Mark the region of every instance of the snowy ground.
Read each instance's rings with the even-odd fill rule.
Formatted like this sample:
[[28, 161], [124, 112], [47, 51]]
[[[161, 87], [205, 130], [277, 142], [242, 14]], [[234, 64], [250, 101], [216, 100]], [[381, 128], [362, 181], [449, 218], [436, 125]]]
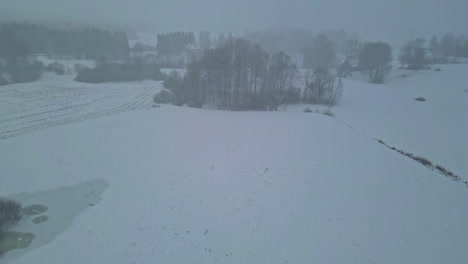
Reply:
[[[440, 72], [430, 70], [417, 72], [402, 70], [393, 70], [384, 85], [376, 85], [367, 83], [367, 77], [357, 73], [350, 79], [343, 79], [344, 87], [344, 95], [341, 104], [331, 110], [336, 114], [337, 121], [348, 124], [371, 137], [383, 140], [388, 144], [411, 153], [422, 156], [436, 163], [443, 165], [468, 181], [468, 92], [464, 91], [468, 89], [468, 64], [434, 66], [434, 68], [441, 68]], [[328, 108], [323, 106], [305, 105], [287, 107], [289, 111], [303, 111], [307, 106], [313, 110], [319, 109], [321, 111]], [[428, 101], [422, 102], [414, 101], [418, 97], [423, 97]]]
[[[4, 263], [312, 263], [451, 263], [468, 263], [468, 231], [467, 188], [379, 144], [372, 138], [380, 138], [387, 143], [442, 164], [466, 179], [468, 172], [466, 159], [468, 95], [463, 93], [468, 67], [464, 65], [445, 66], [441, 72], [422, 72], [403, 80], [391, 79], [388, 85], [376, 86], [353, 80], [345, 80], [345, 94], [342, 105], [335, 108], [336, 118], [302, 112], [302, 106], [291, 107], [285, 112], [226, 112], [164, 106], [123, 111], [119, 114], [45, 129], [0, 140], [0, 195], [17, 199], [25, 205], [36, 203], [48, 206], [48, 221], [34, 226], [27, 217], [18, 225], [17, 231], [35, 233], [36, 237], [28, 248], [7, 252], [0, 261]], [[108, 101], [121, 102], [139, 95], [147, 85], [113, 84], [102, 88], [118, 91]], [[22, 97], [20, 86], [7, 86], [6, 94], [0, 89], [0, 99]], [[90, 98], [99, 97], [92, 87], [73, 84], [91, 93]], [[424, 96], [427, 102], [415, 102], [413, 97]], [[96, 103], [89, 111], [100, 111], [101, 104]], [[148, 83], [148, 89], [160, 89]], [[50, 89], [44, 84], [38, 91]], [[127, 89], [133, 85], [141, 88]]]
[[[468, 89], [468, 64], [456, 65], [440, 66], [442, 72], [430, 71], [424, 71], [416, 73], [399, 71], [390, 78], [387, 85], [366, 85], [359, 81], [345, 80], [346, 94], [341, 105], [334, 110], [337, 118], [372, 136], [380, 139], [391, 145], [421, 156], [447, 167], [468, 181], [468, 93], [464, 91]], [[414, 101], [418, 97], [423, 97], [428, 101], [422, 102]], [[401, 74], [408, 74], [413, 77], [401, 78]]]
[[114, 114], [136, 109], [146, 108], [152, 106], [152, 96], [161, 89], [161, 82], [149, 81], [129, 83], [107, 84], [89, 84], [74, 82], [74, 75], [58, 76], [54, 74], [46, 74], [38, 82], [10, 85], [0, 87], [0, 140], [6, 138], [51, 127]]

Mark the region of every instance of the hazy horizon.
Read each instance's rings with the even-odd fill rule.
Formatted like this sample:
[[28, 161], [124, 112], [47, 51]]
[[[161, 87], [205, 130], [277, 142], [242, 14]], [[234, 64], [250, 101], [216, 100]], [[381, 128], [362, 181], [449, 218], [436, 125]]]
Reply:
[[184, 0], [162, 1], [137, 0], [133, 1], [113, 0], [102, 0], [98, 2], [87, 0], [71, 0], [67, 1], [49, 0], [0, 0], [0, 17], [6, 20], [15, 20], [35, 22], [57, 22], [115, 25], [121, 27], [131, 27], [140, 32], [164, 32], [178, 30], [189, 30], [193, 31], [208, 30], [214, 32], [238, 32], [260, 30], [275, 27], [300, 27], [316, 32], [324, 30], [341, 29], [358, 33], [366, 39], [379, 39], [391, 41], [408, 39], [412, 37], [438, 35], [448, 32], [459, 34], [467, 33], [465, 25], [468, 20], [464, 13], [468, 8], [468, 1], [450, 0], [443, 3], [435, 0], [412, 0], [381, 1], [361, 0], [352, 1], [334, 0], [322, 0], [310, 1], [302, 0], [280, 1], [258, 0], [254, 1], [240, 0], [235, 1], [225, 0], [208, 0], [194, 1]]

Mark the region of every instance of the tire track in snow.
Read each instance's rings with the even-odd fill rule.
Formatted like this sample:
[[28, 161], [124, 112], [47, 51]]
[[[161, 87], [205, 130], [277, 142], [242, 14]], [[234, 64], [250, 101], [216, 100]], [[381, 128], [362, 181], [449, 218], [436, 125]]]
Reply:
[[152, 96], [157, 92], [157, 88], [152, 87], [122, 88], [71, 88], [49, 87], [44, 87], [33, 89], [22, 89], [20, 88], [0, 93], [0, 140], [60, 125], [64, 125], [89, 119], [93, 119], [112, 115], [128, 111], [147, 108], [152, 105]]

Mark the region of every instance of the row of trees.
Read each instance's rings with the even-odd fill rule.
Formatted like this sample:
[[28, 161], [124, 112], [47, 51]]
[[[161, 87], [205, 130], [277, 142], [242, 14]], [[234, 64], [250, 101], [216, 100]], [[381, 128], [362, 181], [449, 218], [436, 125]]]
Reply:
[[425, 40], [421, 38], [408, 41], [401, 49], [399, 56], [400, 62], [403, 68], [406, 68], [412, 70], [419, 70], [425, 68], [430, 61], [427, 57], [425, 44]]
[[[223, 109], [274, 109], [282, 104], [298, 102], [302, 98], [298, 83], [299, 70], [288, 55], [282, 51], [270, 55], [258, 44], [254, 44], [247, 40], [240, 38], [229, 38], [218, 48], [207, 50], [201, 60], [192, 62], [188, 67], [184, 77], [179, 76], [175, 71], [166, 79], [164, 85], [174, 93], [176, 100], [176, 104], [187, 104], [193, 106], [211, 105]], [[339, 93], [324, 91], [330, 89], [335, 89], [339, 86], [334, 77], [326, 69], [321, 72], [315, 71], [316, 80], [307, 83], [306, 100], [318, 103], [325, 103], [334, 104], [339, 98]]]
[[392, 54], [392, 49], [387, 43], [381, 42], [375, 42], [361, 43], [356, 36], [349, 37], [341, 30], [336, 32], [330, 32], [317, 35], [311, 43], [305, 50], [304, 55], [304, 60], [303, 64], [305, 68], [314, 69], [328, 69], [334, 66], [337, 58], [336, 51], [338, 49], [343, 53], [348, 61], [346, 63], [351, 67], [349, 60], [353, 61], [357, 60], [357, 67], [348, 70], [360, 70], [368, 73], [370, 81], [374, 83], [383, 83], [385, 75], [391, 68]]
[[44, 25], [21, 23], [2, 23], [0, 26], [0, 56], [25, 56], [31, 54], [46, 54], [56, 56], [96, 59], [121, 60], [129, 58], [129, 49], [128, 40], [125, 32], [116, 31], [114, 32], [93, 28], [79, 29], [72, 29], [68, 30], [64, 29], [51, 28]]
[[163, 55], [172, 54], [180, 54], [185, 50], [188, 45], [195, 45], [196, 41], [195, 36], [193, 32], [173, 32], [171, 33], [159, 34], [157, 37], [157, 44], [156, 49], [158, 53]]
[[460, 36], [457, 37], [452, 34], [445, 34], [440, 38], [433, 36], [428, 44], [424, 38], [419, 38], [408, 41], [401, 49], [399, 57], [402, 67], [413, 70], [419, 70], [427, 67], [428, 64], [435, 64], [456, 62], [457, 57], [468, 57], [468, 38]]
[[444, 62], [449, 62], [448, 57], [463, 57], [468, 58], [468, 37], [460, 35], [461, 36], [456, 36], [450, 33], [448, 33], [439, 38], [436, 36], [432, 37], [429, 43], [429, 49], [435, 59]]

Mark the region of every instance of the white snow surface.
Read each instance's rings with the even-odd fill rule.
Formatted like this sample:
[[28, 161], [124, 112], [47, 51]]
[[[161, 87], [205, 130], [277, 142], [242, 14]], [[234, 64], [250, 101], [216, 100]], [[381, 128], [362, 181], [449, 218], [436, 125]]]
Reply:
[[[80, 208], [75, 195], [89, 190], [75, 187], [92, 182], [105, 182], [106, 187], [96, 204], [67, 219], [72, 222], [49, 242], [39, 237], [27, 249], [8, 252], [0, 259], [1, 263], [316, 263], [450, 263], [468, 263], [468, 188], [441, 175], [379, 144], [374, 138], [380, 138], [389, 144], [440, 163], [466, 179], [468, 172], [466, 160], [468, 96], [464, 94], [467, 65], [445, 66], [441, 72], [421, 72], [404, 80], [394, 79], [387, 85], [373, 85], [354, 80], [345, 80], [345, 94], [341, 105], [333, 109], [337, 118], [301, 112], [304, 106], [289, 107], [287, 112], [233, 112], [202, 110], [171, 106], [141, 107], [115, 115], [57, 126], [48, 126], [0, 140], [0, 195], [18, 199], [28, 206], [37, 194], [38, 203], [49, 205], [49, 222], [64, 218], [57, 208], [67, 204]], [[14, 104], [4, 107], [4, 101], [23, 97], [22, 89], [36, 89], [38, 94], [44, 90], [51, 96], [56, 94], [51, 87], [62, 87], [50, 77], [50, 85], [29, 84], [0, 87], [0, 120]], [[128, 83], [103, 85], [102, 90], [119, 91], [110, 95], [110, 101], [119, 104], [146, 91], [146, 85]], [[76, 85], [76, 89], [93, 98], [100, 98], [100, 87]], [[17, 229], [40, 234], [47, 223], [30, 226], [21, 221]], [[98, 100], [88, 111], [100, 111], [105, 108]], [[69, 186], [77, 192], [66, 196], [59, 188]], [[23, 124], [22, 120], [13, 114], [7, 114], [14, 120], [11, 124]], [[425, 96], [427, 102], [415, 102], [413, 97]], [[33, 95], [22, 105], [35, 105]], [[0, 131], [5, 131], [5, 120], [0, 126]]]

